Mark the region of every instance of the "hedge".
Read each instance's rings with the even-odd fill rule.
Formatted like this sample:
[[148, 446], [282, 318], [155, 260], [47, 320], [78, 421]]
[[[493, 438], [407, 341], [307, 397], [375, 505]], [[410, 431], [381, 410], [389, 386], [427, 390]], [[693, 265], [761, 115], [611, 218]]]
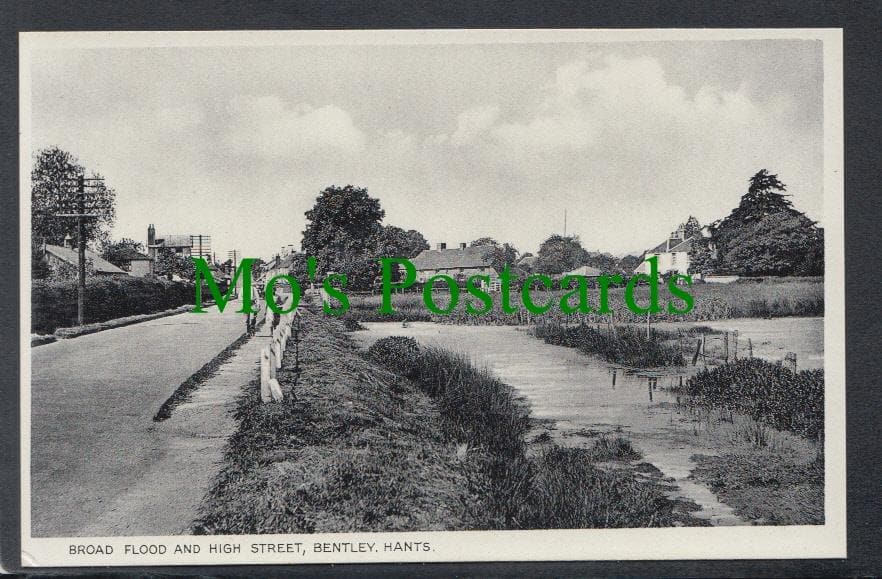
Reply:
[[[85, 323], [94, 323], [127, 316], [157, 312], [193, 303], [195, 291], [192, 283], [174, 282], [152, 277], [107, 276], [87, 278], [85, 302]], [[77, 280], [33, 280], [32, 292], [31, 333], [46, 334], [54, 332], [57, 328], [77, 325]]]

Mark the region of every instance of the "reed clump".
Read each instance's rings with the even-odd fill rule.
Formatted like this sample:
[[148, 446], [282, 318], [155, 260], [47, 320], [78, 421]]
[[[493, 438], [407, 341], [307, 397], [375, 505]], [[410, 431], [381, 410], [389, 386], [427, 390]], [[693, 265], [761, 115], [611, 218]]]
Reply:
[[679, 345], [677, 333], [657, 330], [651, 330], [649, 334], [642, 328], [630, 326], [611, 327], [604, 329], [583, 324], [569, 327], [553, 321], [536, 325], [532, 331], [534, 335], [549, 344], [575, 348], [587, 354], [599, 355], [608, 362], [642, 368], [686, 365]]
[[824, 421], [824, 370], [809, 370], [794, 372], [780, 364], [757, 358], [747, 358], [724, 364], [715, 368], [703, 370], [687, 380], [682, 391], [692, 397], [692, 403], [712, 407], [725, 409], [749, 416], [779, 430], [789, 431], [811, 439], [818, 439], [823, 435]]

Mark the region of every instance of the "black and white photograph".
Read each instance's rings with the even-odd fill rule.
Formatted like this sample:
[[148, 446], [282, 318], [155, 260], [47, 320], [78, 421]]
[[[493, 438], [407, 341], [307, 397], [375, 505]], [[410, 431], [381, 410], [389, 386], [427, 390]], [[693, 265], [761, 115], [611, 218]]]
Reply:
[[27, 566], [594, 560], [835, 558], [845, 556], [845, 358], [841, 30], [797, 29], [453, 30], [23, 33], [20, 38], [22, 565]]

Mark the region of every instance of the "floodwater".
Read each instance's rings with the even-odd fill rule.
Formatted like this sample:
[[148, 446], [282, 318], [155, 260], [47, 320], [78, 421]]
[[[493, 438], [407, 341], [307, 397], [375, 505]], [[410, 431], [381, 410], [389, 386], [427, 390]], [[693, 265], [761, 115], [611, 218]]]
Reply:
[[[622, 368], [614, 368], [599, 358], [585, 355], [572, 348], [549, 345], [529, 335], [525, 328], [506, 326], [466, 326], [413, 322], [404, 327], [398, 322], [363, 323], [367, 331], [352, 332], [351, 336], [365, 348], [383, 336], [411, 336], [425, 345], [438, 346], [467, 355], [476, 366], [486, 367], [530, 401], [533, 416], [550, 424], [549, 433], [558, 444], [573, 446], [591, 446], [592, 437], [605, 432], [622, 432], [643, 455], [644, 460], [651, 463], [677, 485], [671, 496], [692, 500], [702, 508], [693, 515], [716, 525], [746, 524], [705, 486], [688, 477], [696, 464], [691, 460], [692, 454], [716, 454], [714, 436], [702, 436], [708, 424], [696, 421], [674, 393], [667, 391], [695, 369], [648, 373], [626, 373]], [[784, 346], [793, 350], [797, 341], [800, 361], [823, 360], [823, 322], [820, 318], [789, 318], [784, 326], [780, 320], [733, 320], [703, 324], [738, 330], [745, 343], [749, 335], [754, 345], [754, 355], [777, 352], [777, 341], [782, 335], [791, 340]]]

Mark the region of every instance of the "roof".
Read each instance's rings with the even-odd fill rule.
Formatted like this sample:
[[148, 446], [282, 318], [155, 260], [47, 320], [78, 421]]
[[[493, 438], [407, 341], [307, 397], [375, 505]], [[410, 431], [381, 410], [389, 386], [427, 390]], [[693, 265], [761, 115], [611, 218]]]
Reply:
[[670, 249], [669, 252], [687, 252], [691, 250], [694, 238], [690, 236], [690, 238], [683, 241], [678, 244]]
[[[109, 274], [128, 274], [125, 271], [103, 259], [93, 252], [86, 250], [85, 254], [87, 259], [91, 261], [93, 269], [96, 273]], [[46, 252], [54, 255], [60, 259], [75, 266], [79, 265], [78, 252], [75, 250], [60, 246], [46, 244], [45, 248]]]
[[176, 234], [172, 235], [156, 236], [156, 244], [166, 247], [193, 247], [192, 239], [190, 235], [180, 235]]
[[570, 271], [562, 275], [578, 275], [588, 277], [598, 277], [602, 275], [602, 272], [596, 268], [585, 265]]
[[534, 255], [530, 255], [522, 258], [516, 262], [520, 265], [531, 266], [537, 261], [538, 257]]
[[663, 242], [657, 246], [645, 252], [645, 254], [654, 254], [680, 252], [687, 252], [691, 249], [694, 238], [693, 236], [685, 240], [677, 240], [680, 242], [668, 248], [668, 241]]
[[462, 249], [457, 248], [438, 250], [424, 250], [411, 261], [418, 271], [425, 270], [431, 270], [477, 268], [491, 268], [490, 246], [473, 246]]
[[139, 252], [130, 247], [121, 247], [119, 250], [120, 257], [128, 261], [151, 260], [150, 257]]

